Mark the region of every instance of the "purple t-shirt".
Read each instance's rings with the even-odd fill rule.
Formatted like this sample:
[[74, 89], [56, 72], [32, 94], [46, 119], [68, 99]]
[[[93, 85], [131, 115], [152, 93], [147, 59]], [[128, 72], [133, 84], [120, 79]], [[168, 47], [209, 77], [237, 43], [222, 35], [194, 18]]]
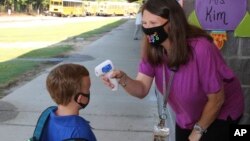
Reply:
[[[192, 47], [193, 55], [192, 59], [185, 65], [180, 66], [174, 77], [169, 97], [168, 102], [174, 111], [176, 115], [176, 122], [180, 127], [188, 129], [192, 129], [195, 123], [199, 120], [202, 113], [204, 107], [208, 99], [206, 95], [213, 93], [218, 92], [224, 84], [225, 100], [217, 119], [227, 119], [229, 115], [232, 119], [236, 119], [243, 113], [244, 107], [244, 103], [243, 94], [239, 80], [235, 76], [233, 72], [226, 64], [220, 52], [215, 45], [204, 38], [195, 38], [188, 41]], [[162, 66], [158, 66], [154, 67], [150, 63], [143, 59], [139, 65], [139, 72], [156, 79], [155, 80], [156, 86], [162, 93], [162, 83], [163, 79]], [[170, 69], [165, 64], [166, 68], [166, 85], [167, 85], [170, 73]]]

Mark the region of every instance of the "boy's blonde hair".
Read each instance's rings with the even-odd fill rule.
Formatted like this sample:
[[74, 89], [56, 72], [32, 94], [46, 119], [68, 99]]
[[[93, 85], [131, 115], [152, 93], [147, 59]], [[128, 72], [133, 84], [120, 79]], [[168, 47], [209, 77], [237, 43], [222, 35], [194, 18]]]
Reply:
[[65, 64], [58, 66], [51, 71], [48, 76], [46, 81], [47, 89], [52, 99], [58, 104], [62, 105], [66, 105], [71, 101], [72, 97], [76, 95], [77, 93], [81, 92], [81, 90], [82, 84], [85, 82], [82, 82], [83, 77], [85, 76], [89, 77], [89, 73], [87, 69], [83, 66], [76, 64]]

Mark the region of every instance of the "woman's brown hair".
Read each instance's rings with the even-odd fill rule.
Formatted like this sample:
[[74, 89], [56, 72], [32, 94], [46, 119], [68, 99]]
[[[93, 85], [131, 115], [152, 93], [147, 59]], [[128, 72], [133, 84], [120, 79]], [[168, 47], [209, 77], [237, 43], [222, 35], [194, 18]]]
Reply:
[[[146, 1], [142, 8], [142, 14], [145, 9], [151, 13], [161, 17], [169, 20], [168, 39], [170, 40], [171, 46], [170, 53], [167, 54], [168, 60], [167, 58], [167, 63], [169, 67], [178, 67], [183, 64], [186, 64], [192, 55], [191, 47], [189, 45], [187, 40], [191, 38], [202, 37], [204, 37], [211, 41], [212, 41], [212, 38], [203, 30], [197, 27], [193, 26], [188, 23], [183, 10], [182, 8], [176, 0], [150, 0]], [[151, 47], [146, 38], [144, 37], [142, 45], [143, 45], [142, 56], [143, 54], [143, 59], [147, 59], [152, 65], [159, 65], [163, 63], [163, 51], [162, 47]]]
[[83, 66], [76, 64], [65, 64], [58, 66], [51, 71], [48, 76], [46, 81], [47, 89], [48, 90], [51, 97], [57, 104], [66, 105], [71, 101], [72, 97], [81, 92], [81, 88], [83, 83], [82, 80], [84, 76], [89, 76], [89, 73], [87, 69]]

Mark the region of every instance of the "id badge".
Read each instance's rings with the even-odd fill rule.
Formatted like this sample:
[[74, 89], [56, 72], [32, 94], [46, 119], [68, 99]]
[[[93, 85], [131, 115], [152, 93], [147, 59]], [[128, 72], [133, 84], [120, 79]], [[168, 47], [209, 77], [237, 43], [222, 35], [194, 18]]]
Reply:
[[169, 132], [169, 128], [165, 127], [161, 127], [157, 125], [155, 125], [154, 128], [154, 141], [168, 141]]

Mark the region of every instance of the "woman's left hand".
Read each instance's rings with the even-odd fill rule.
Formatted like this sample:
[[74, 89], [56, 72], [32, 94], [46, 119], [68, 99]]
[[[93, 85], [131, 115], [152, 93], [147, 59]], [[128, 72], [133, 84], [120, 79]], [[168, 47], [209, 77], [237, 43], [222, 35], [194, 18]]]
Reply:
[[188, 138], [189, 140], [190, 141], [199, 141], [202, 136], [203, 135], [198, 132], [194, 130], [192, 130], [192, 131]]

